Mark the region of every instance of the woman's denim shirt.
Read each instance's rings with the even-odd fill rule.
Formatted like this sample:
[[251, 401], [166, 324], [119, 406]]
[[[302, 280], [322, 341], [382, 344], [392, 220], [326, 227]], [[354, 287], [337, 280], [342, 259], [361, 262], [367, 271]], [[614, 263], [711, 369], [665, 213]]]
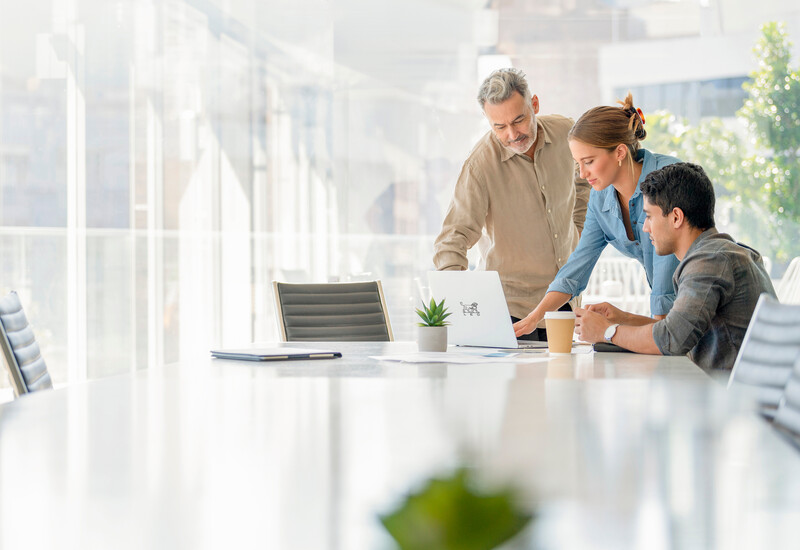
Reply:
[[674, 157], [652, 153], [641, 148], [637, 154], [636, 161], [643, 160], [642, 172], [635, 191], [629, 202], [629, 208], [634, 240], [628, 240], [615, 190], [612, 185], [601, 191], [591, 191], [585, 223], [578, 245], [565, 264], [558, 272], [547, 291], [555, 291], [577, 296], [585, 289], [595, 264], [606, 245], [610, 244], [626, 256], [637, 259], [643, 266], [651, 289], [650, 306], [652, 315], [666, 315], [671, 308], [675, 298], [672, 276], [679, 262], [673, 253], [667, 256], [657, 256], [647, 233], [642, 230], [645, 219], [643, 208], [643, 197], [640, 187], [647, 174], [664, 166], [681, 161]]

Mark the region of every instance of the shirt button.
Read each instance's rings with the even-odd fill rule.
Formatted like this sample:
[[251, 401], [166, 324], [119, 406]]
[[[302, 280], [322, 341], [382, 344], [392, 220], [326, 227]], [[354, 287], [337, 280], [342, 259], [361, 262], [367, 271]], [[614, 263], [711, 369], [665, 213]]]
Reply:
[[561, 258], [557, 258], [559, 259], [556, 261], [561, 262]]
[[549, 213], [547, 214], [551, 213], [551, 209], [548, 208], [547, 212]]
[[554, 234], [554, 238], [556, 238], [557, 240], [558, 236], [557, 234], [556, 234]]
[[545, 186], [541, 186], [541, 190], [544, 191], [545, 190]]

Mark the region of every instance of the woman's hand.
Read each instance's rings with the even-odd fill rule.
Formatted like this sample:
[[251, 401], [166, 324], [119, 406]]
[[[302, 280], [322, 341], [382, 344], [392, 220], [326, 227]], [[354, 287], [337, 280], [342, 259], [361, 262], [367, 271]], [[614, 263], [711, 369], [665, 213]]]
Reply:
[[530, 333], [537, 328], [538, 323], [541, 321], [542, 317], [534, 310], [523, 319], [513, 324], [516, 337], [520, 337]]

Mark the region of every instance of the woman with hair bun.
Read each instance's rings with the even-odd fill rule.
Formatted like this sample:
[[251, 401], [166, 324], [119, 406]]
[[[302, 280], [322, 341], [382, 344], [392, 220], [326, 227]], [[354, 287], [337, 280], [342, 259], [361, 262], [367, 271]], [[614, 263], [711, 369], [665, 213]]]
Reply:
[[610, 244], [626, 256], [636, 258], [644, 267], [651, 290], [650, 302], [651, 314], [658, 319], [665, 317], [671, 308], [675, 298], [672, 275], [679, 262], [674, 255], [658, 256], [648, 235], [642, 231], [645, 218], [640, 184], [648, 173], [681, 160], [676, 158], [651, 152], [641, 147], [639, 142], [646, 138], [645, 119], [640, 109], [634, 108], [632, 96], [629, 92], [624, 101], [619, 101], [620, 106], [598, 106], [584, 113], [573, 126], [568, 136], [570, 150], [582, 177], [588, 181], [592, 188], [584, 227], [577, 247], [560, 269], [542, 301], [527, 317], [513, 325], [518, 337], [532, 331], [543, 320], [545, 312], [557, 310], [585, 289], [594, 266], [606, 245]]

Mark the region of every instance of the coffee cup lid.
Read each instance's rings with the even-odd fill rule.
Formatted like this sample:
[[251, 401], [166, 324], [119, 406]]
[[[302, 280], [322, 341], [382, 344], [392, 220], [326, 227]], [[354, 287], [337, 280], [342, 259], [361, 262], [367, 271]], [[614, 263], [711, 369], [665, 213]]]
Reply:
[[575, 313], [571, 311], [550, 311], [546, 312], [544, 318], [547, 319], [575, 319]]

